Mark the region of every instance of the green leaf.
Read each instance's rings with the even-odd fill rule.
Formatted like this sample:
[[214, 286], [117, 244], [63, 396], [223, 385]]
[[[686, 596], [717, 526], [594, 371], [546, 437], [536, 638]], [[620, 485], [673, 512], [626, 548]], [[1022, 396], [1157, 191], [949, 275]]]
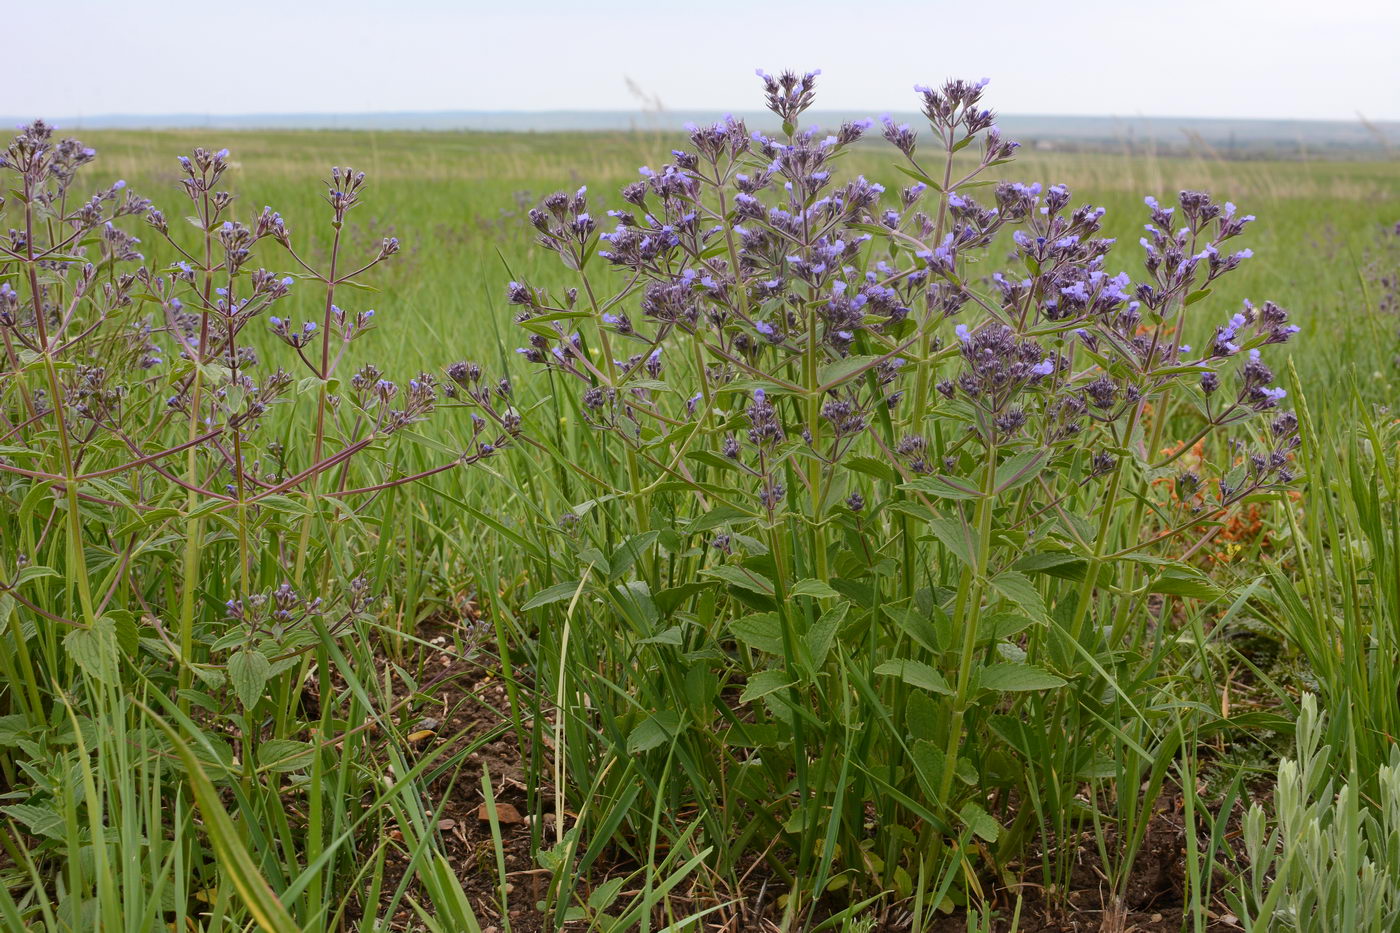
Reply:
[[629, 735], [627, 742], [627, 751], [631, 754], [637, 754], [657, 747], [669, 740], [679, 727], [680, 720], [676, 712], [668, 710], [654, 714], [636, 726]]
[[850, 457], [841, 462], [849, 470], [865, 474], [885, 482], [894, 483], [898, 481], [898, 474], [890, 464], [883, 460], [875, 457], [863, 455]]
[[720, 740], [729, 746], [747, 748], [775, 748], [791, 740], [791, 733], [784, 734], [774, 722], [760, 724], [748, 723], [738, 723], [719, 733]]
[[992, 578], [990, 583], [997, 591], [1017, 605], [1035, 620], [1047, 620], [1048, 614], [1044, 601], [1034, 584], [1023, 574], [1013, 570], [1008, 570]]
[[974, 500], [982, 497], [982, 492], [973, 487], [962, 484], [942, 475], [919, 477], [905, 484], [901, 488], [922, 493], [940, 498], [959, 500]]
[[765, 612], [746, 616], [730, 623], [729, 628], [734, 637], [751, 648], [771, 654], [782, 655], [784, 650], [781, 622], [776, 612]]
[[943, 188], [940, 184], [924, 173], [910, 167], [900, 164], [893, 165], [897, 170], [910, 177], [921, 182], [936, 191], [942, 192]]
[[605, 882], [592, 889], [587, 900], [589, 908], [596, 912], [601, 911], [612, 905], [623, 885], [629, 879], [623, 875]]
[[1207, 601], [1214, 601], [1223, 598], [1225, 593], [1203, 576], [1188, 573], [1179, 569], [1169, 569], [1149, 586], [1149, 592], [1157, 594], [1172, 595]]
[[534, 596], [521, 606], [522, 611], [529, 610], [554, 603], [570, 599], [580, 590], [581, 581], [571, 581], [553, 585], [541, 591]]
[[1022, 614], [1013, 612], [999, 612], [983, 618], [979, 627], [979, 638], [991, 640], [997, 640], [1007, 638], [1018, 633], [1035, 624], [1034, 620]]
[[963, 805], [959, 812], [959, 816], [975, 835], [987, 842], [991, 843], [997, 840], [1001, 828], [995, 819], [976, 803], [969, 801]]
[[1016, 570], [1028, 573], [1042, 573], [1052, 576], [1067, 579], [1083, 579], [1086, 559], [1069, 551], [1044, 551], [1027, 554], [1013, 565]]
[[684, 602], [690, 598], [711, 588], [713, 584], [703, 581], [696, 580], [673, 587], [661, 590], [653, 595], [653, 601], [659, 613], [664, 616], [674, 611]]
[[963, 521], [944, 517], [935, 517], [928, 521], [929, 528], [943, 546], [966, 565], [970, 567], [975, 566], [977, 535], [975, 531]]
[[64, 820], [58, 813], [48, 808], [25, 804], [14, 804], [0, 807], [0, 812], [25, 825], [34, 835], [45, 836], [57, 839], [64, 838]]
[[849, 611], [850, 603], [843, 601], [824, 613], [803, 637], [815, 667], [820, 668], [825, 662], [840, 626]]
[[875, 674], [895, 676], [909, 684], [935, 693], [952, 696], [954, 692], [942, 675], [927, 664], [914, 660], [894, 659], [883, 662], [875, 668]]
[[1015, 692], [1049, 690], [1065, 685], [1065, 680], [1041, 668], [1029, 664], [1009, 663], [997, 663], [981, 669], [978, 673], [978, 686], [987, 690], [1002, 692]]
[[89, 628], [74, 629], [64, 637], [64, 646], [68, 653], [84, 672], [95, 679], [107, 683], [116, 683], [118, 679], [118, 668], [119, 650], [115, 623], [110, 617], [101, 617]]
[[688, 460], [706, 465], [719, 470], [734, 472], [741, 472], [737, 461], [724, 457], [711, 451], [700, 450], [688, 452], [685, 456]]
[[929, 651], [936, 653], [939, 649], [940, 640], [937, 628], [933, 621], [913, 608], [907, 607], [895, 608], [886, 606], [884, 610], [885, 614], [896, 623], [900, 630], [910, 637], [918, 644]]
[[997, 493], [1002, 493], [1017, 488], [1034, 479], [1041, 472], [1048, 461], [1048, 453], [1044, 450], [1034, 450], [1020, 453], [1008, 458], [997, 466], [995, 480]]
[[830, 388], [862, 372], [879, 364], [885, 357], [872, 355], [855, 355], [822, 365], [819, 370], [817, 376], [818, 383], [822, 386]]
[[299, 771], [309, 768], [313, 760], [315, 749], [311, 744], [289, 739], [268, 739], [258, 749], [258, 760], [262, 769], [280, 773]]
[[660, 620], [659, 614], [651, 596], [648, 584], [643, 580], [634, 580], [612, 587], [610, 593], [617, 608], [641, 631], [650, 631], [656, 628]]
[[286, 514], [305, 516], [313, 514], [313, 510], [303, 502], [285, 495], [277, 494], [269, 494], [258, 497], [258, 506], [265, 510]]
[[751, 702], [789, 686], [791, 681], [787, 673], [781, 670], [765, 670], [750, 677], [740, 697], [740, 701], [746, 703]]
[[943, 771], [946, 766], [946, 755], [934, 742], [927, 739], [919, 739], [914, 742], [911, 752], [910, 759], [920, 783], [930, 798], [936, 798], [941, 785]]
[[661, 644], [679, 646], [683, 644], [683, 635], [681, 627], [677, 625], [668, 628], [653, 636], [639, 640], [638, 644]]
[[807, 596], [821, 599], [834, 598], [840, 595], [826, 582], [813, 578], [807, 578], [797, 582], [789, 592], [789, 596]]
[[608, 560], [610, 575], [614, 578], [621, 577], [645, 554], [651, 550], [660, 536], [660, 531], [652, 530], [631, 536], [616, 549]]
[[236, 652], [228, 659], [227, 672], [234, 691], [245, 708], [252, 709], [261, 698], [268, 679], [271, 675], [271, 666], [267, 658], [260, 652], [250, 648], [245, 648]]
[[36, 565], [29, 565], [20, 570], [15, 577], [12, 587], [16, 588], [33, 580], [51, 577], [62, 577], [58, 571], [51, 567]]
[[696, 534], [711, 530], [722, 525], [733, 522], [747, 522], [752, 520], [755, 516], [733, 507], [721, 505], [711, 509], [691, 522], [686, 528], [689, 533]]
[[725, 564], [705, 569], [702, 574], [721, 580], [734, 586], [767, 596], [774, 596], [775, 589], [772, 581], [763, 575], [732, 564]]

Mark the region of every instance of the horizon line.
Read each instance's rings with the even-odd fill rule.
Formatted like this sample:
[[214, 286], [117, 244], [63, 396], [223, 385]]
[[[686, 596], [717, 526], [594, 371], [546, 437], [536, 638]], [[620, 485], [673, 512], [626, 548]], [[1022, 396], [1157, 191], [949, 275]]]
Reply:
[[[41, 116], [26, 118], [11, 113], [0, 118], [9, 122], [42, 119], [58, 127], [92, 121], [166, 121], [274, 119], [281, 120], [300, 118], [341, 119], [396, 117], [404, 118], [469, 116], [492, 117], [623, 117], [665, 122], [666, 118], [689, 119], [698, 114], [733, 115], [748, 119], [754, 117], [771, 118], [768, 111], [759, 109], [741, 110], [717, 108], [678, 108], [655, 111], [612, 108], [493, 109], [458, 109], [406, 110], [319, 111], [314, 110], [213, 112], [185, 111], [148, 112], [128, 111], [70, 114], [51, 119]], [[1282, 123], [1333, 124], [1341, 126], [1400, 126], [1400, 118], [1371, 118], [1359, 113], [1352, 118], [1293, 116], [1233, 116], [1177, 114], [1071, 113], [1004, 112], [997, 114], [999, 120], [1045, 119], [1052, 120], [1068, 119], [1114, 121], [1182, 121], [1224, 123]], [[885, 114], [899, 119], [923, 116], [918, 110], [863, 111], [853, 108], [807, 110], [809, 116], [827, 115], [847, 117], [859, 114], [878, 119]]]

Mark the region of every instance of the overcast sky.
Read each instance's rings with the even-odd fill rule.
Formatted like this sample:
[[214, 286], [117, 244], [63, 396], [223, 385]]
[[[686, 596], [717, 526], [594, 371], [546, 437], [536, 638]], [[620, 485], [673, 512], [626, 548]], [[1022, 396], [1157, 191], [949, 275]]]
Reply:
[[234, 0], [222, 4], [149, 0], [70, 0], [61, 4], [7, 2], [1, 113], [54, 118], [111, 114], [211, 114], [471, 110], [631, 110], [639, 107], [627, 79], [672, 109], [746, 110], [761, 106], [752, 69], [822, 68], [817, 108], [876, 112], [916, 109], [911, 85], [950, 77], [991, 77], [988, 103], [1006, 113], [1356, 119], [1400, 119], [1400, 0], [1010, 0], [956, 3], [945, 0], [809, 0], [804, 4], [767, 0], [490, 0], [339, 0]]

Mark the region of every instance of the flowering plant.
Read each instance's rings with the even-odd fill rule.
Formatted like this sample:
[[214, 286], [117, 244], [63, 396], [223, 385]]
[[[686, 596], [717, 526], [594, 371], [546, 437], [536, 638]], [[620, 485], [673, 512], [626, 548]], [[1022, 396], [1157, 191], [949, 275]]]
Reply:
[[[634, 636], [615, 644], [551, 642], [540, 664], [561, 664], [559, 705], [574, 709], [601, 756], [647, 753], [666, 745], [692, 767], [690, 792], [655, 790], [676, 811], [690, 794], [739, 797], [750, 831], [709, 832], [723, 873], [771, 833], [792, 849], [793, 902], [806, 906], [862, 862], [898, 891], [920, 870], [953, 883], [959, 865], [1015, 857], [1032, 831], [1036, 809], [1010, 800], [1068, 800], [1109, 754], [1117, 717], [1137, 715], [1130, 689], [1151, 662], [1147, 625], [1165, 599], [1212, 600], [1219, 590], [1184, 560], [1238, 504], [1291, 482], [1298, 426], [1262, 354], [1297, 331], [1277, 304], [1245, 305], [1221, 324], [1199, 323], [1215, 283], [1251, 257], [1233, 243], [1255, 218], [1193, 190], [1168, 207], [1149, 197], [1140, 271], [1120, 270], [1101, 207], [1074, 204], [1065, 186], [987, 180], [1016, 152], [982, 102], [986, 80], [916, 88], [933, 141], [886, 117], [879, 126], [908, 182], [896, 190], [839, 169], [876, 124], [851, 121], [827, 132], [798, 122], [813, 100], [817, 73], [758, 74], [779, 133], [755, 132], [735, 118], [690, 128], [689, 145], [621, 191], [620, 205], [600, 213], [585, 188], [549, 196], [530, 216], [541, 246], [557, 255], [576, 283], [557, 295], [526, 280], [509, 283], [508, 298], [528, 339], [517, 353], [578, 391], [573, 406], [606, 453], [590, 523], [568, 516], [582, 574], [541, 592], [528, 606], [576, 609], [583, 594], [632, 622]], [[1158, 455], [1168, 424], [1213, 443], [1209, 476]], [[595, 507], [614, 497], [629, 507], [620, 514]]]
[[[332, 744], [317, 737], [374, 715], [368, 693], [337, 697], [331, 673], [353, 684], [344, 649], [363, 659], [366, 626], [378, 623], [387, 556], [374, 503], [398, 486], [489, 456], [512, 440], [508, 392], [464, 394], [456, 384], [423, 373], [399, 385], [370, 363], [346, 374], [340, 363], [378, 322], [372, 310], [343, 310], [337, 303], [399, 248], [391, 237], [355, 260], [342, 249], [341, 230], [365, 191], [364, 173], [332, 168], [326, 188], [332, 246], [325, 266], [305, 260], [282, 216], [269, 208], [242, 221], [228, 184], [229, 151], [199, 149], [178, 161], [188, 220], [177, 223], [119, 181], [84, 198], [75, 183], [96, 153], [38, 121], [24, 128], [0, 154], [0, 173], [9, 178], [8, 229], [0, 238], [0, 668], [6, 684], [0, 768], [32, 778], [7, 798], [9, 809], [47, 849], [68, 845], [68, 866], [111, 856], [105, 847], [120, 830], [130, 859], [190, 867], [189, 890], [220, 886], [189, 815], [191, 776], [172, 772], [176, 757], [138, 707], [147, 702], [178, 723], [215, 782], [234, 783], [248, 824], [286, 820], [288, 792], [320, 814], [369, 798], [356, 773], [318, 780], [356, 739], [351, 729]], [[467, 442], [443, 463], [416, 469], [400, 441], [446, 401], [461, 400], [479, 411]], [[118, 899], [99, 863], [94, 877], [73, 870], [57, 888], [71, 890], [73, 927], [89, 926], [90, 904], [101, 902], [112, 928]], [[122, 782], [120, 794], [64, 796], [76, 773]], [[165, 263], [154, 265], [133, 228], [142, 216]], [[320, 852], [334, 835], [313, 821], [305, 850]], [[289, 275], [254, 262], [271, 245]], [[332, 878], [345, 850], [303, 878]], [[319, 910], [319, 880], [303, 895], [308, 917]], [[171, 801], [171, 812], [143, 811], [142, 800]], [[310, 287], [306, 317], [287, 310]]]

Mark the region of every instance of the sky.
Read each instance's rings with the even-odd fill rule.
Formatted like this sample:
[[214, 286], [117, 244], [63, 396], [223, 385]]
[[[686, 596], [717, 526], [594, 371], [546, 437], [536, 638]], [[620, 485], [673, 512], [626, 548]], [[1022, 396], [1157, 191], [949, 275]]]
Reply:
[[971, 3], [942, 0], [810, 0], [803, 4], [768, 0], [492, 0], [338, 0], [244, 0], [200, 4], [162, 0], [69, 0], [56, 9], [40, 3], [6, 3], [5, 89], [0, 92], [0, 114], [53, 119], [118, 114], [228, 114], [444, 111], [638, 110], [641, 106], [629, 83], [673, 110], [753, 110], [762, 106], [754, 69], [822, 69], [816, 109], [879, 112], [917, 109], [911, 85], [954, 77], [991, 78], [986, 101], [1001, 113], [1056, 114], [1400, 120], [1400, 0], [995, 0]]

